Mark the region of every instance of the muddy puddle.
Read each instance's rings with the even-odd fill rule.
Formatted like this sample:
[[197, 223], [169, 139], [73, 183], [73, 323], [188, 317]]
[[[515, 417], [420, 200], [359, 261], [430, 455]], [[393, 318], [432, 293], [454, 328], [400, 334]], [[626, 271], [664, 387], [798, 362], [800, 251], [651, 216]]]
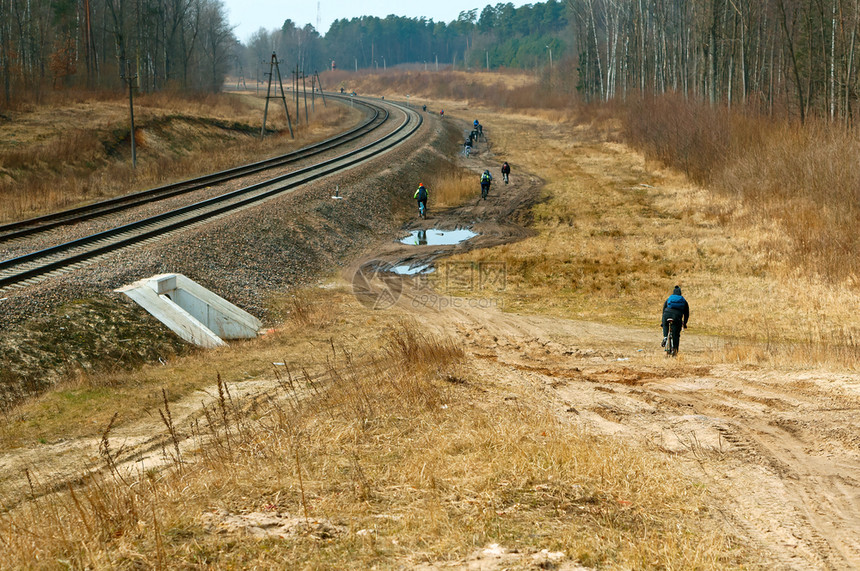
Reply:
[[409, 235], [401, 239], [400, 242], [407, 245], [415, 245], [419, 246], [428, 245], [456, 245], [476, 236], [478, 234], [468, 229], [445, 230], [433, 229], [412, 230]]
[[406, 265], [400, 265], [389, 267], [386, 271], [400, 275], [417, 275], [433, 273], [436, 269], [430, 264], [423, 264], [414, 266]]

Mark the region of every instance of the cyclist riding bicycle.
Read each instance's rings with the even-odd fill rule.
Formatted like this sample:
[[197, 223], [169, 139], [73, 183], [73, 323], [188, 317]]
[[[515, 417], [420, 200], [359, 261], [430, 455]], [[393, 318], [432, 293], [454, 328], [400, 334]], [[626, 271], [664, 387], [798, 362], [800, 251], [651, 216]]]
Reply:
[[501, 173], [502, 173], [505, 184], [508, 184], [509, 180], [510, 168], [508, 162], [504, 162], [502, 166], [501, 167]]
[[686, 330], [689, 316], [689, 307], [688, 303], [682, 295], [680, 286], [675, 285], [672, 295], [671, 294], [666, 300], [663, 305], [662, 320], [663, 337], [662, 346], [665, 347], [668, 339], [669, 331], [669, 325], [668, 320], [673, 319], [676, 326], [673, 329], [673, 345], [676, 352], [679, 346], [680, 332], [682, 326]]
[[492, 180], [492, 176], [489, 171], [490, 170], [486, 170], [482, 173], [480, 181], [481, 181], [482, 198], [486, 199]]
[[469, 137], [465, 139], [464, 144], [464, 152], [466, 156], [469, 156], [472, 149], [472, 139], [473, 138]]
[[428, 191], [426, 187], [421, 183], [420, 183], [413, 197], [418, 202], [419, 212], [426, 215], [426, 205], [428, 197]]

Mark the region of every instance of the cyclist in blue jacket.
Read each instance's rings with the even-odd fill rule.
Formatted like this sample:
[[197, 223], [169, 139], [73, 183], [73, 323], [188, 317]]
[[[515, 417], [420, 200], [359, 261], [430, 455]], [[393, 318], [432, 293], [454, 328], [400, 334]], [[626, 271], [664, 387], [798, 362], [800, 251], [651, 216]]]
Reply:
[[[688, 303], [682, 295], [680, 286], [675, 285], [672, 295], [668, 297], [663, 306], [662, 319], [663, 337], [662, 346], [666, 346], [669, 330], [668, 319], [673, 319], [675, 323], [680, 325], [686, 330], [689, 316], [689, 307]], [[681, 327], [675, 327], [673, 337], [674, 347], [677, 352], [679, 346], [680, 332]]]

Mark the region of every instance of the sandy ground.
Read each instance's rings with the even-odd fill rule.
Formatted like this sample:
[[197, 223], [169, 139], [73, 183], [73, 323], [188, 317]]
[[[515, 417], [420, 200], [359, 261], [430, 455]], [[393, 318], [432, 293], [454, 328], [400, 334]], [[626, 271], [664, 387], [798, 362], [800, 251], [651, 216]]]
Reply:
[[[673, 456], [680, 470], [707, 486], [713, 498], [712, 510], [728, 529], [759, 552], [761, 567], [777, 569], [860, 569], [860, 435], [855, 418], [860, 407], [860, 375], [821, 370], [779, 370], [747, 365], [717, 364], [706, 356], [722, 347], [720, 339], [685, 333], [679, 359], [667, 359], [659, 349], [660, 331], [505, 312], [492, 293], [504, 284], [490, 266], [459, 274], [457, 284], [443, 283], [429, 275], [397, 276], [381, 270], [392, 265], [418, 266], [431, 262], [443, 265], [445, 254], [526, 238], [530, 233], [514, 222], [516, 213], [536, 198], [542, 181], [530, 176], [514, 176], [510, 185], [496, 184], [487, 201], [477, 199], [449, 212], [433, 212], [426, 221], [415, 220], [406, 230], [470, 226], [482, 235], [462, 244], [450, 246], [410, 245], [387, 241], [342, 272], [343, 285], [355, 288], [358, 300], [373, 310], [409, 314], [426, 327], [459, 340], [477, 371], [511, 391], [486, 397], [502, 399], [525, 393], [541, 398], [561, 419]], [[33, 451], [23, 450], [0, 457], [0, 475], [6, 480], [26, 466], [40, 465], [40, 472], [73, 479], [83, 465], [98, 466], [98, 439], [79, 442], [62, 442]], [[111, 435], [127, 465], [147, 468], [171, 454], [162, 421], [155, 416], [124, 427]], [[490, 547], [445, 569], [498, 569], [521, 565], [526, 555], [507, 552], [503, 545]], [[170, 406], [178, 426], [200, 414], [200, 402], [213, 403], [218, 388], [212, 387]], [[545, 560], [560, 569], [580, 569], [571, 562], [557, 561], [558, 554], [546, 553], [532, 563], [547, 569]], [[244, 395], [258, 394], [274, 387], [274, 381], [243, 382]], [[482, 166], [477, 158], [463, 160], [477, 172]], [[445, 293], [455, 284], [458, 296]]]

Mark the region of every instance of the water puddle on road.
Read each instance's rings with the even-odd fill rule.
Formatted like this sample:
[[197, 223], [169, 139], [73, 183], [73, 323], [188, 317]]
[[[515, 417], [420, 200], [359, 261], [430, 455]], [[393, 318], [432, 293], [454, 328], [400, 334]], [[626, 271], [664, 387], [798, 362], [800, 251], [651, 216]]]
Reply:
[[412, 230], [409, 235], [399, 241], [407, 245], [416, 245], [420, 246], [427, 245], [455, 245], [477, 236], [477, 233], [467, 229], [462, 229], [446, 231], [435, 229], [429, 229], [425, 230]]
[[400, 275], [410, 275], [408, 276], [433, 273], [436, 270], [429, 264], [418, 265], [418, 266], [403, 265], [393, 266], [386, 271]]

